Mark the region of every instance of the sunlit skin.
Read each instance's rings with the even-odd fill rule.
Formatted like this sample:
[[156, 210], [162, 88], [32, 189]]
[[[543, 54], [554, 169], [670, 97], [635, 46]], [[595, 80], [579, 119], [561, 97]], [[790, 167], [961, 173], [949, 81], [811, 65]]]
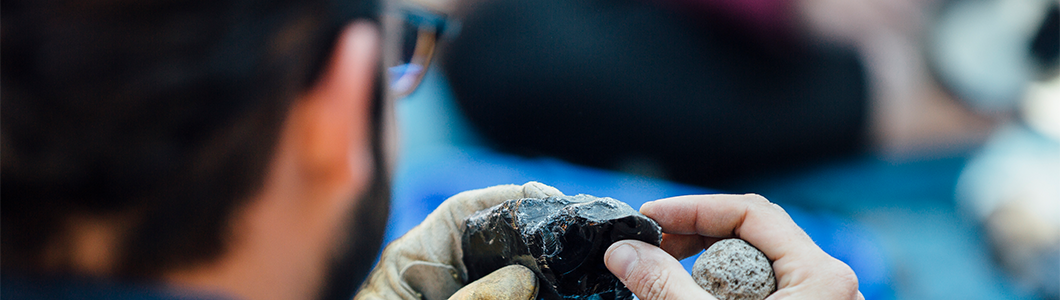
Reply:
[[[322, 285], [327, 265], [352, 209], [367, 189], [373, 173], [370, 114], [380, 47], [379, 29], [367, 23], [354, 23], [342, 32], [323, 75], [308, 91], [296, 100], [289, 111], [261, 190], [253, 193], [247, 205], [233, 214], [226, 252], [213, 261], [168, 272], [163, 275], [163, 282], [179, 288], [247, 299], [311, 299]], [[661, 248], [635, 241], [621, 241], [611, 246], [605, 255], [606, 265], [641, 299], [709, 299], [713, 298], [695, 284], [674, 257], [688, 256], [721, 237], [739, 236], [762, 250], [774, 263], [780, 289], [771, 298], [860, 299], [856, 278], [849, 267], [821, 251], [779, 207], [756, 195], [702, 195], [665, 199], [646, 204], [640, 209], [644, 214], [658, 221], [666, 234]], [[75, 218], [70, 225], [79, 229], [69, 231], [69, 253], [76, 272], [107, 277], [113, 267], [115, 243], [121, 236], [120, 218]], [[384, 124], [393, 124], [393, 115], [384, 113]], [[393, 126], [387, 126], [385, 136], [393, 138]], [[396, 150], [396, 145], [386, 142], [390, 151]]]
[[773, 263], [779, 290], [766, 299], [864, 299], [858, 288], [857, 278], [849, 266], [827, 254], [810, 239], [779, 206], [758, 195], [701, 195], [674, 197], [646, 203], [640, 209], [642, 213], [658, 222], [664, 233], [661, 248], [635, 240], [622, 241], [611, 245], [605, 254], [605, 262], [609, 270], [617, 276], [641, 299], [716, 299], [698, 286], [677, 260], [693, 255], [722, 238], [739, 237], [762, 250]]

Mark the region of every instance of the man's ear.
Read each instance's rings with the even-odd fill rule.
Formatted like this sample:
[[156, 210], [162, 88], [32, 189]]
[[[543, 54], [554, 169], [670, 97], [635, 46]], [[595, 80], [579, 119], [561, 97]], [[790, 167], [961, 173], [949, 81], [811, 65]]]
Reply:
[[376, 74], [378, 67], [379, 31], [373, 23], [357, 22], [346, 27], [338, 38], [334, 51], [318, 80], [292, 107], [289, 117], [288, 129], [294, 130], [293, 146], [297, 149], [300, 173], [311, 182], [324, 185], [311, 188], [326, 188], [317, 192], [360, 193], [369, 182], [373, 169], [371, 150], [371, 113]]

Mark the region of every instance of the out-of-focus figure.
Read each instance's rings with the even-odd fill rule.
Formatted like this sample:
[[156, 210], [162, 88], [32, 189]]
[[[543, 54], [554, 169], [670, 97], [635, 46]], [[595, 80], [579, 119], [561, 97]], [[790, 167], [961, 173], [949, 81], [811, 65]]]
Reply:
[[[910, 237], [909, 231], [893, 230], [899, 259], [952, 255], [957, 260], [973, 260], [992, 243], [1000, 263], [1037, 292], [1012, 294], [1002, 279], [985, 286], [1003, 296], [1036, 295], [1055, 298], [1057, 262], [1055, 215], [1055, 138], [1048, 138], [1060, 118], [1046, 113], [1060, 98], [1049, 92], [1050, 80], [1056, 81], [1057, 26], [1047, 13], [1056, 10], [1056, 1], [982, 0], [589, 0], [585, 1], [465, 0], [457, 14], [465, 21], [461, 35], [440, 55], [459, 110], [491, 146], [526, 156], [557, 157], [572, 162], [714, 187], [757, 192], [770, 173], [797, 174], [827, 160], [869, 157], [883, 169], [881, 178], [852, 178], [871, 174], [864, 165], [830, 174], [844, 185], [832, 190], [805, 180], [799, 188], [814, 197], [789, 197], [809, 207], [844, 210], [890, 222], [875, 225], [913, 224], [914, 231], [932, 233]], [[930, 287], [945, 271], [924, 271], [946, 264], [925, 258], [930, 264], [897, 271], [899, 298], [926, 299], [947, 288]], [[930, 196], [919, 195], [946, 209], [942, 215], [906, 207], [901, 193], [872, 197], [863, 187], [872, 186], [882, 191], [933, 185]], [[917, 218], [956, 215], [953, 192], [957, 174], [962, 172], [956, 208], [968, 208], [970, 226], [923, 228]], [[950, 158], [953, 164], [926, 164], [908, 169], [935, 169], [934, 177], [911, 171], [896, 177], [894, 168]], [[811, 198], [866, 193], [862, 203], [842, 197], [844, 205]], [[971, 280], [991, 276], [994, 266], [984, 259], [982, 269], [968, 268]], [[915, 211], [909, 215], [889, 215], [895, 207]], [[990, 240], [977, 243], [981, 223]], [[951, 237], [952, 241], [939, 241], [930, 234]], [[951, 287], [973, 295], [979, 290]], [[957, 247], [974, 249], [955, 255]], [[926, 245], [938, 248], [908, 250]]]
[[867, 136], [869, 101], [868, 81], [861, 60], [853, 49], [809, 41], [805, 36], [792, 1], [671, 1], [611, 0], [572, 1], [491, 0], [475, 2], [468, 7], [461, 35], [449, 46], [443, 62], [461, 109], [482, 134], [504, 150], [526, 155], [549, 155], [582, 164], [662, 177], [684, 182], [712, 186], [750, 174], [860, 151]]
[[976, 110], [1001, 116], [1006, 120], [963, 171], [957, 187], [957, 201], [968, 213], [981, 222], [989, 238], [996, 259], [1007, 271], [1015, 276], [1021, 287], [1052, 299], [1060, 297], [1060, 8], [1056, 1], [999, 1], [962, 1], [952, 3], [942, 14], [936, 27], [936, 39], [932, 48], [939, 76], [951, 89]]

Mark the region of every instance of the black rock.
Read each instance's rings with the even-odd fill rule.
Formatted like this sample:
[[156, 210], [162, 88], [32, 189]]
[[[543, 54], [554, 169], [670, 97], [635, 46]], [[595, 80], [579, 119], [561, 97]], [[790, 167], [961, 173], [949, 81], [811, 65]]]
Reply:
[[548, 300], [557, 299], [632, 299], [632, 294], [605, 266], [602, 255], [613, 242], [626, 239], [635, 239], [658, 245], [661, 241], [661, 228], [656, 222], [632, 209], [629, 205], [611, 198], [598, 198], [586, 195], [541, 199], [530, 198], [507, 201], [499, 205], [473, 214], [466, 220], [462, 239], [463, 261], [467, 267], [469, 283], [502, 267], [512, 264], [522, 264], [535, 272], [539, 279], [539, 298]]

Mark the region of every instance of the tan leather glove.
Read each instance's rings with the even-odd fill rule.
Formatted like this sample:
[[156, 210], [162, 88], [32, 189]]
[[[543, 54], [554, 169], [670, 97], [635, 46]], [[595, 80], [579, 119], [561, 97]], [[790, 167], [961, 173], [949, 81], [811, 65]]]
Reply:
[[537, 182], [530, 182], [523, 185], [503, 185], [460, 193], [446, 200], [419, 225], [388, 245], [383, 252], [380, 261], [372, 271], [356, 296], [354, 300], [383, 299], [449, 299], [451, 295], [455, 299], [529, 299], [536, 294], [537, 280], [531, 270], [521, 266], [511, 266], [501, 269], [466, 286], [466, 267], [462, 262], [461, 237], [465, 218], [474, 212], [494, 206], [510, 199], [541, 198], [564, 195], [557, 189]]

